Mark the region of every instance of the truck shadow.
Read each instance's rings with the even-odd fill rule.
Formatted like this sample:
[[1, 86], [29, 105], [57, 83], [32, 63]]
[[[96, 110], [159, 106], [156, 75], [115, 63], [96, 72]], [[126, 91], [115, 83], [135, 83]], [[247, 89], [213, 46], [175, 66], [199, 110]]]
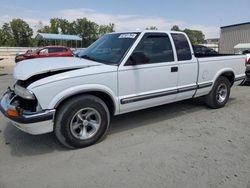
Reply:
[[66, 150], [66, 148], [62, 147], [58, 141], [56, 139], [53, 133], [46, 134], [40, 135], [31, 135], [27, 133], [23, 132], [12, 125], [12, 124], [8, 123], [3, 133], [5, 139], [5, 143], [11, 150], [11, 155], [22, 157], [23, 156], [27, 156], [38, 155], [52, 152], [55, 150]]
[[[203, 110], [214, 110], [205, 106], [205, 104], [202, 100], [191, 99], [173, 103], [159, 106], [155, 107], [126, 114], [115, 117], [112, 119], [112, 123], [109, 129], [109, 134], [115, 134], [115, 133], [128, 130], [142, 126], [146, 126], [151, 124], [155, 124], [158, 122], [164, 121], [176, 118], [181, 116], [185, 116], [187, 114], [191, 114], [198, 111]], [[228, 102], [228, 105], [236, 99], [234, 98], [230, 98]]]
[[[193, 113], [200, 110], [209, 110], [202, 102], [191, 100], [185, 100], [185, 101], [164, 105], [147, 109], [118, 116], [112, 118], [110, 127], [108, 133], [108, 135], [119, 133], [128, 130], [140, 127], [141, 126], [145, 126], [159, 122], [169, 120], [181, 116], [185, 116], [188, 112], [188, 114]], [[18, 156], [30, 156], [39, 155], [55, 151], [67, 151], [68, 149], [63, 147], [56, 139], [53, 133], [46, 134], [42, 135], [31, 135], [23, 132], [19, 130], [15, 127], [9, 123], [3, 132], [5, 143], [11, 150], [11, 155]], [[229, 104], [236, 99], [230, 98]]]
[[144, 126], [155, 123], [172, 119], [180, 116], [189, 113], [195, 112], [201, 109], [206, 109], [202, 102], [190, 100], [185, 100], [185, 101], [173, 103], [156, 107], [154, 107], [147, 109], [134, 112], [122, 115], [115, 117], [112, 119], [112, 123], [109, 130], [109, 134], [115, 134], [113, 133], [124, 131], [142, 126]]

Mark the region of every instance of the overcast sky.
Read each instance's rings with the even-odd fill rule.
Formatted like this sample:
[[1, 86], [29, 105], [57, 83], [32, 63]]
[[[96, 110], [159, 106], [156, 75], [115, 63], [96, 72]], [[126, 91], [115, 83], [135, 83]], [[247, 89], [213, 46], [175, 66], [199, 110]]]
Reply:
[[181, 29], [188, 28], [202, 30], [205, 34], [207, 38], [219, 37], [220, 27], [227, 25], [245, 22], [250, 22], [250, 0], [210, 0], [206, 1], [202, 0], [174, 0], [170, 1], [166, 0], [154, 0], [150, 1], [144, 0], [71, 0], [64, 1], [60, 0], [0, 0], [0, 25], [14, 18], [21, 18], [28, 22], [34, 29], [40, 20], [45, 25], [49, 23], [49, 18], [56, 17], [61, 18], [65, 18], [71, 21], [77, 18], [85, 17], [99, 24], [115, 23], [115, 31], [142, 29], [144, 29], [149, 26], [155, 26], [159, 29], [164, 30], [168, 30], [174, 25], [179, 25]]

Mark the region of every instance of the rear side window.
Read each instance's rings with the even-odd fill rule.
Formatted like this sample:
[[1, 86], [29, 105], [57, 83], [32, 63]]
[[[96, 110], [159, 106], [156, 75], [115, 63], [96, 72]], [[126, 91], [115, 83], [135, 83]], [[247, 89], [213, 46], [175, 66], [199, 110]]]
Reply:
[[61, 48], [61, 52], [67, 52], [69, 50], [66, 48]]
[[65, 52], [68, 50], [65, 48], [58, 47], [60, 48], [49, 48], [49, 53], [54, 53], [61, 52]]
[[149, 62], [147, 63], [156, 63], [169, 62], [174, 61], [174, 58], [172, 46], [169, 38], [167, 34], [162, 33], [159, 34], [145, 34], [143, 38], [140, 42], [136, 48], [134, 52], [142, 52], [149, 58]]
[[192, 59], [191, 50], [187, 39], [185, 35], [181, 34], [171, 34], [172, 38], [173, 38], [177, 53], [178, 61], [190, 60]]

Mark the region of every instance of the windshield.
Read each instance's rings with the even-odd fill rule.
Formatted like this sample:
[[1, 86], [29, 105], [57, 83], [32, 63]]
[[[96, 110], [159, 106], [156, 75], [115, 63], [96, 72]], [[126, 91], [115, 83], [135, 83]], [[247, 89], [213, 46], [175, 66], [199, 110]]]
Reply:
[[95, 42], [89, 47], [82, 52], [80, 52], [79, 57], [107, 64], [111, 64], [118, 65], [125, 54], [130, 48], [135, 41], [139, 34], [140, 33], [118, 33], [116, 34], [109, 34], [105, 35], [99, 39]]

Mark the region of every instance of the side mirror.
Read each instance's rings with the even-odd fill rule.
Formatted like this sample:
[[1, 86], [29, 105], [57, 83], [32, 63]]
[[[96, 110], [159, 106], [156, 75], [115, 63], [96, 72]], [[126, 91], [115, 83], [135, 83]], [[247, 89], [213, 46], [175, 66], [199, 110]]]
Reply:
[[79, 52], [78, 52], [74, 54], [73, 52], [73, 56], [78, 57], [79, 57]]
[[134, 52], [130, 57], [128, 60], [127, 64], [125, 65], [133, 65], [144, 64], [149, 62], [149, 58], [142, 52]]

